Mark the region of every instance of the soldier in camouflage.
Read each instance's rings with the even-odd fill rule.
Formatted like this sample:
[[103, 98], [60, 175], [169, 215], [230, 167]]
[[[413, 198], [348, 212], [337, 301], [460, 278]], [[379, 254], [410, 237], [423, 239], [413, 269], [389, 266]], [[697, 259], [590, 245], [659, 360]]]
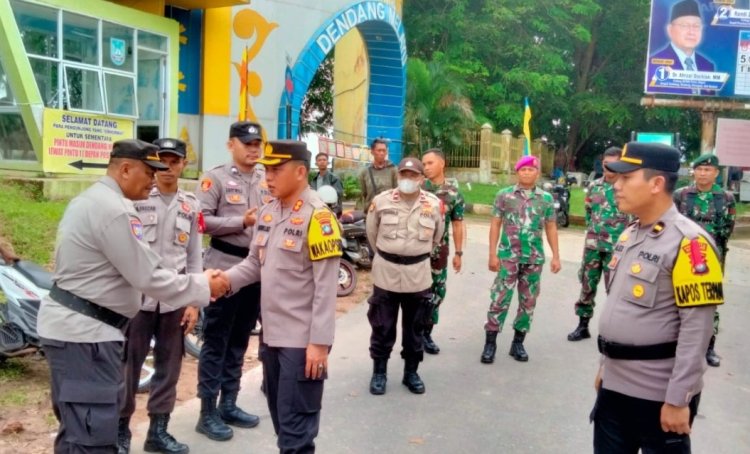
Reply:
[[[703, 227], [712, 237], [719, 249], [723, 269], [728, 249], [727, 245], [735, 224], [735, 200], [732, 192], [724, 191], [716, 182], [719, 172], [719, 162], [718, 157], [712, 154], [703, 154], [693, 161], [694, 181], [692, 185], [677, 190], [674, 194], [674, 202], [680, 212]], [[714, 314], [714, 330], [706, 354], [706, 359], [709, 366], [720, 367], [720, 358], [715, 351], [716, 336], [719, 331], [719, 314], [717, 310]]]
[[[523, 156], [516, 164], [517, 184], [499, 191], [495, 200], [489, 240], [489, 270], [498, 273], [491, 289], [491, 302], [485, 326], [486, 340], [481, 357], [481, 363], [493, 363], [496, 350], [496, 339], [507, 315], [513, 292], [513, 288], [518, 282], [519, 306], [514, 323], [515, 334], [509, 354], [519, 361], [528, 361], [528, 355], [523, 345], [526, 334], [529, 330], [539, 290], [542, 267], [545, 261], [542, 239], [543, 230], [553, 254], [550, 266], [551, 272], [556, 273], [561, 269], [559, 254], [556, 219], [552, 195], [535, 186], [539, 173], [539, 159], [533, 156]], [[501, 247], [497, 247], [502, 227]]]
[[462, 266], [463, 244], [465, 236], [465, 226], [463, 221], [465, 204], [463, 197], [456, 186], [445, 181], [445, 157], [441, 149], [430, 149], [423, 154], [422, 161], [424, 168], [425, 179], [423, 189], [436, 195], [441, 201], [444, 207], [445, 225], [445, 230], [440, 244], [434, 248], [431, 257], [432, 281], [432, 312], [423, 332], [423, 344], [425, 353], [438, 354], [440, 350], [431, 337], [434, 325], [438, 323], [439, 317], [439, 307], [445, 298], [448, 267], [450, 229], [452, 225], [455, 250], [452, 262], [454, 271], [459, 272]]
[[581, 267], [578, 275], [581, 286], [581, 292], [578, 300], [575, 304], [575, 312], [579, 319], [579, 323], [575, 330], [568, 335], [567, 340], [572, 341], [578, 341], [591, 337], [588, 327], [589, 321], [593, 315], [598, 284], [604, 272], [605, 288], [608, 292], [609, 270], [607, 266], [611, 259], [614, 244], [630, 221], [630, 217], [618, 210], [615, 199], [613, 184], [618, 175], [607, 170], [605, 165], [618, 161], [622, 150], [616, 147], [611, 147], [604, 152], [603, 161], [603, 174], [602, 178], [595, 180], [589, 188], [585, 203], [586, 229], [585, 245]]

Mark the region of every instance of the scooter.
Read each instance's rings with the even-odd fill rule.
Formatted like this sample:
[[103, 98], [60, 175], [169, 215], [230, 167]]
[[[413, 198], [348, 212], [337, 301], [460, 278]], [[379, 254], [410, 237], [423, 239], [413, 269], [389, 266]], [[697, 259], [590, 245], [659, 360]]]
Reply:
[[[42, 298], [47, 295], [52, 287], [52, 274], [33, 262], [23, 260], [12, 262], [6, 262], [0, 259], [0, 291], [5, 295], [5, 303], [0, 305], [0, 364], [8, 359], [43, 353], [41, 342], [36, 329], [37, 323], [37, 318]], [[140, 393], [148, 390], [155, 371], [151, 366], [152, 360], [148, 357], [143, 366], [138, 388]]]
[[357, 281], [356, 267], [363, 269], [370, 269], [372, 265], [372, 251], [367, 239], [365, 224], [365, 216], [362, 211], [354, 210], [339, 210], [338, 195], [333, 187], [326, 185], [318, 188], [318, 193], [326, 204], [335, 212], [340, 212], [338, 219], [342, 228], [342, 249], [343, 253], [339, 269], [339, 284], [337, 296], [345, 296], [351, 294], [356, 287]]
[[545, 183], [544, 189], [552, 194], [554, 199], [554, 203], [557, 225], [564, 228], [569, 226], [570, 192], [569, 185]]

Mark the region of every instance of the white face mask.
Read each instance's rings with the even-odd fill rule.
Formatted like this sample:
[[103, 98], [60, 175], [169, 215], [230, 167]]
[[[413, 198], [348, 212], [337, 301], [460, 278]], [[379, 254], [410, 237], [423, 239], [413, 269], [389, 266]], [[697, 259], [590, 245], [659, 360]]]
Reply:
[[418, 181], [410, 179], [404, 178], [398, 181], [398, 187], [399, 191], [405, 194], [413, 194], [419, 190], [419, 185]]

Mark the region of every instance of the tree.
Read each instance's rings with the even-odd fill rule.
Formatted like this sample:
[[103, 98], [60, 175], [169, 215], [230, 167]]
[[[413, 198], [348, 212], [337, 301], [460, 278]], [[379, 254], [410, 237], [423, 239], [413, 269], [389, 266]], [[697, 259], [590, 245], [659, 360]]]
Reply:
[[333, 71], [334, 61], [333, 54], [331, 51], [321, 63], [309, 86], [305, 97], [302, 104], [302, 110], [300, 118], [302, 133], [315, 133], [328, 136], [333, 129], [333, 94], [334, 90], [333, 83]]
[[406, 110], [404, 131], [409, 150], [423, 151], [429, 148], [461, 144], [466, 129], [475, 126], [475, 120], [470, 100], [463, 93], [460, 82], [455, 71], [443, 60], [443, 54], [435, 53], [431, 61], [426, 62], [418, 58], [409, 58], [407, 65], [407, 89]]

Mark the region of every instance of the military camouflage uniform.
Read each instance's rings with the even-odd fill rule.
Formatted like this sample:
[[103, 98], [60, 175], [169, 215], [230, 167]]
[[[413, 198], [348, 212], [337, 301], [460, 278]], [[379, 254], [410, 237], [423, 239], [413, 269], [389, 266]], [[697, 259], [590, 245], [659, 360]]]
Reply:
[[587, 318], [592, 318], [594, 309], [597, 288], [603, 272], [605, 277], [605, 287], [608, 293], [609, 270], [606, 265], [610, 262], [614, 244], [622, 232], [631, 220], [629, 216], [619, 211], [615, 202], [613, 186], [602, 178], [594, 181], [590, 187], [585, 202], [585, 215], [587, 228], [582, 262], [578, 275], [581, 286], [581, 291], [579, 299], [575, 305], [576, 316]]
[[451, 222], [456, 221], [463, 221], [464, 215], [465, 203], [463, 197], [456, 187], [446, 182], [441, 185], [435, 185], [429, 180], [425, 179], [423, 189], [436, 195], [441, 201], [444, 207], [445, 215], [445, 230], [440, 244], [433, 249], [431, 257], [432, 279], [432, 289], [434, 309], [432, 315], [432, 323], [437, 325], [439, 317], [439, 307], [446, 295], [446, 285], [450, 248], [449, 243]]
[[[710, 190], [705, 192], [699, 191], [695, 184], [676, 190], [673, 197], [675, 204], [681, 213], [697, 223], [711, 235], [718, 247], [721, 257], [722, 270], [724, 266], [725, 260], [728, 250], [727, 244], [734, 228], [736, 215], [735, 208], [735, 200], [733, 194], [722, 189], [718, 184], [714, 184]], [[714, 315], [714, 335], [718, 334], [719, 328], [719, 314], [717, 309]]]
[[500, 332], [504, 323], [512, 297], [514, 285], [518, 282], [519, 306], [514, 323], [514, 330], [524, 333], [529, 331], [537, 298], [540, 288], [540, 277], [545, 259], [542, 238], [546, 223], [555, 221], [554, 201], [552, 195], [538, 188], [525, 190], [516, 185], [501, 190], [497, 193], [492, 214], [502, 220], [502, 234], [498, 254], [501, 261], [500, 269], [491, 290], [491, 301], [485, 331], [490, 332]]

